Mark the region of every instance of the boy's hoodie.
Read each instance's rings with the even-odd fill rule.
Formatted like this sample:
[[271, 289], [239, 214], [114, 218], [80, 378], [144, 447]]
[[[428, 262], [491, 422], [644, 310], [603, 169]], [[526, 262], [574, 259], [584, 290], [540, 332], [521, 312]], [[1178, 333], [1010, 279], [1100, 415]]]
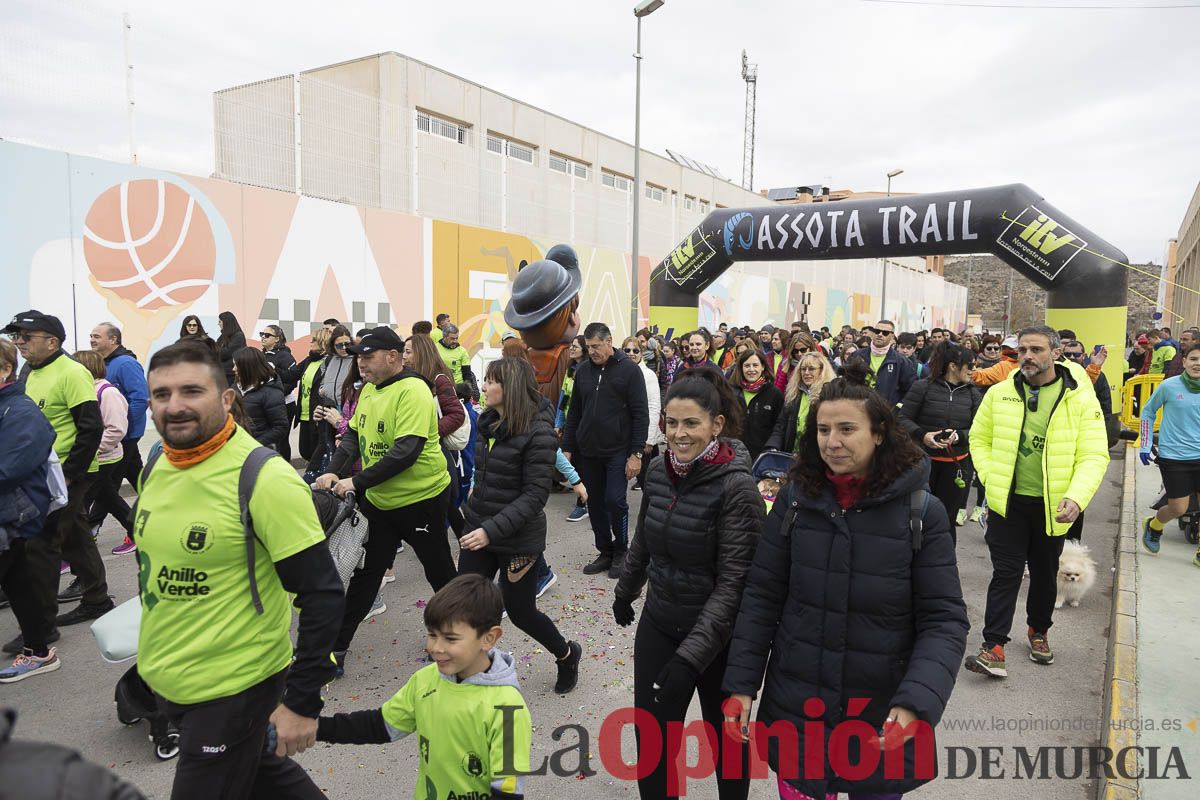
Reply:
[[491, 663], [488, 669], [460, 682], [455, 677], [442, 675], [433, 663], [417, 671], [397, 693], [380, 708], [320, 717], [318, 724], [317, 741], [346, 744], [381, 744], [396, 741], [416, 731], [419, 744], [419, 769], [413, 800], [440, 800], [448, 796], [472, 798], [525, 798], [521, 773], [530, 771], [531, 717], [521, 695], [513, 656], [494, 648], [489, 653]]

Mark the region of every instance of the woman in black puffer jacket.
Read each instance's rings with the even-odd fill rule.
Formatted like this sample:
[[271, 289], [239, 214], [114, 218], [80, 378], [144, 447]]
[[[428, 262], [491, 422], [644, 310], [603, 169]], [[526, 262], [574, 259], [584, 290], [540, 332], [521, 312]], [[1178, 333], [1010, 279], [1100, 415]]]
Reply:
[[550, 404], [544, 404], [529, 360], [507, 357], [489, 363], [482, 384], [488, 407], [479, 418], [473, 488], [464, 512], [466, 533], [460, 539], [459, 574], [477, 573], [493, 579], [499, 570], [504, 606], [512, 623], [537, 641], [557, 659], [558, 673], [555, 692], [564, 695], [575, 687], [583, 648], [578, 642], [566, 640], [552, 621], [536, 607], [537, 570], [533, 568], [545, 547], [547, 526], [544, 511], [554, 474], [557, 445]]
[[765, 448], [766, 443], [771, 436], [784, 406], [784, 396], [782, 391], [774, 386], [766, 372], [765, 358], [757, 348], [751, 348], [740, 355], [735, 363], [730, 379], [735, 397], [739, 401], [745, 415], [744, 429], [740, 439], [747, 449], [752, 463]]
[[975, 355], [970, 349], [948, 342], [942, 342], [935, 347], [929, 363], [930, 377], [915, 382], [903, 400], [900, 409], [900, 423], [925, 449], [931, 460], [929, 490], [942, 502], [949, 518], [951, 533], [955, 543], [959, 512], [966, 506], [973, 477], [973, 468], [969, 453], [969, 429], [982, 400], [983, 390], [972, 381], [972, 374], [976, 361]]
[[244, 347], [233, 355], [233, 370], [237, 388], [241, 395], [250, 424], [249, 433], [264, 446], [278, 451], [291, 430], [286, 409], [286, 399], [282, 389], [262, 351], [251, 347]]
[[[738, 439], [742, 412], [728, 383], [717, 370], [695, 369], [682, 374], [670, 387], [664, 407], [668, 453], [653, 461], [647, 475], [636, 531], [616, 589], [613, 610], [618, 625], [630, 625], [634, 619], [633, 601], [649, 583], [634, 646], [634, 706], [651, 714], [659, 722], [659, 742], [665, 741], [666, 725], [684, 721], [693, 693], [698, 690], [704, 721], [722, 731], [721, 689], [732, 628], [764, 518], [765, 507], [752, 479], [747, 451]], [[664, 752], [648, 775], [638, 781], [642, 799], [674, 797], [667, 784], [667, 764], [674, 761], [676, 753]], [[747, 798], [748, 778], [721, 777], [723, 756], [738, 750], [739, 742], [723, 742], [716, 749], [719, 798]], [[740, 764], [746, 764], [747, 750], [742, 747]]]
[[[768, 517], [745, 588], [732, 639], [724, 686], [742, 711], [727, 720], [748, 727], [751, 702], [761, 689], [757, 719], [763, 726], [779, 722], [795, 733], [799, 753], [825, 755], [820, 765], [792, 756], [782, 762], [778, 737], [768, 743], [768, 763], [780, 776], [781, 797], [823, 798], [836, 793], [889, 796], [905, 793], [930, 780], [937, 769], [933, 732], [948, 702], [965, 650], [968, 624], [948, 523], [941, 503], [925, 491], [928, 464], [881, 397], [865, 385], [866, 364], [851, 362], [844, 377], [828, 383], [815, 403], [788, 486], [781, 492]], [[865, 765], [865, 774], [849, 780], [834, 769]], [[902, 743], [905, 728], [919, 738]], [[881, 758], [880, 744], [895, 751]], [[806, 740], [820, 730], [821, 743]], [[883, 743], [869, 732], [885, 731]], [[846, 721], [858, 727], [837, 730]]]

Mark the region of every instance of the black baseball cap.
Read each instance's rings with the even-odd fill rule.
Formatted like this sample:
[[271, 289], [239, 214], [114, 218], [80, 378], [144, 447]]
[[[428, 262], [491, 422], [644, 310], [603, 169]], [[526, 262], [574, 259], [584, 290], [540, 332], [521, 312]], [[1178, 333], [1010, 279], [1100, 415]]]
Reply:
[[43, 332], [56, 337], [61, 343], [65, 338], [65, 330], [61, 321], [55, 316], [44, 314], [36, 309], [17, 313], [3, 330], [4, 334], [12, 334], [22, 331], [34, 331]]
[[367, 354], [382, 350], [394, 350], [402, 353], [404, 346], [404, 340], [393, 330], [385, 325], [372, 329], [364, 335], [358, 345], [347, 346], [347, 351], [354, 354]]

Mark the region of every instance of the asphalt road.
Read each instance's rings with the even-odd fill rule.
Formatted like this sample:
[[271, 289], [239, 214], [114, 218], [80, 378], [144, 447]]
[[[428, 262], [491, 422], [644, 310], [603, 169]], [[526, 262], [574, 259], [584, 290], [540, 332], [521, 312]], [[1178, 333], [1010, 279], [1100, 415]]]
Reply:
[[[1110, 607], [1113, 543], [1119, 516], [1121, 462], [1115, 461], [1088, 512], [1084, 537], [1098, 563], [1099, 581], [1079, 608], [1060, 611], [1050, 636], [1057, 662], [1048, 668], [1029, 661], [1024, 641], [1023, 592], [1009, 652], [1010, 678], [998, 681], [963, 671], [938, 733], [942, 778], [917, 791], [920, 797], [957, 799], [978, 794], [993, 800], [1034, 796], [1051, 800], [1081, 800], [1095, 796], [1095, 783], [1087, 779], [1050, 778], [1033, 782], [1018, 773], [1017, 745], [1036, 755], [1035, 747], [1090, 747], [1098, 742]], [[578, 689], [564, 698], [552, 693], [555, 672], [551, 656], [509, 625], [500, 645], [516, 654], [524, 693], [535, 722], [533, 763], [579, 742], [573, 731], [554, 742], [551, 734], [561, 725], [582, 725], [590, 737], [584, 748], [597, 775], [528, 778], [528, 797], [569, 796], [582, 799], [637, 796], [636, 785], [610, 776], [601, 766], [597, 739], [602, 721], [612, 710], [631, 705], [633, 628], [617, 628], [610, 615], [612, 580], [582, 575], [579, 569], [593, 557], [590, 526], [565, 522], [574, 495], [553, 494], [549, 502], [549, 559], [560, 580], [539, 602], [567, 636], [584, 643], [584, 660]], [[18, 708], [17, 737], [65, 743], [134, 782], [150, 797], [168, 796], [174, 764], [155, 761], [145, 723], [126, 728], [116, 720], [112, 688], [126, 667], [102, 662], [86, 624], [65, 629], [58, 645], [64, 668], [52, 674], [0, 687], [0, 703]], [[380, 706], [422, 663], [423, 629], [421, 608], [430, 595], [416, 559], [409, 550], [397, 556], [397, 581], [384, 590], [388, 610], [360, 628], [343, 677], [328, 688], [326, 710], [343, 711]], [[298, 758], [330, 797], [409, 796], [416, 777], [416, 743], [408, 739], [388, 746], [318, 746]], [[969, 647], [977, 648], [990, 565], [980, 526], [969, 523], [959, 533], [959, 563], [972, 626]], [[119, 602], [136, 593], [135, 557], [108, 555], [119, 539], [119, 528], [110, 520], [98, 539], [109, 576], [110, 591]], [[751, 798], [778, 797], [773, 779], [754, 782]], [[688, 797], [716, 798], [715, 784], [703, 781], [692, 784]], [[6, 641], [18, 628], [8, 610], [0, 612], [0, 633]], [[950, 748], [967, 748], [954, 751], [959, 778], [946, 777]], [[633, 759], [632, 733], [625, 734], [622, 754]], [[1073, 750], [1062, 751], [1068, 775], [1073, 766]], [[578, 752], [561, 759], [568, 768], [579, 761]], [[983, 763], [990, 758], [995, 764], [986, 776]], [[633, 507], [641, 496], [630, 493]], [[690, 719], [700, 717], [695, 704]]]

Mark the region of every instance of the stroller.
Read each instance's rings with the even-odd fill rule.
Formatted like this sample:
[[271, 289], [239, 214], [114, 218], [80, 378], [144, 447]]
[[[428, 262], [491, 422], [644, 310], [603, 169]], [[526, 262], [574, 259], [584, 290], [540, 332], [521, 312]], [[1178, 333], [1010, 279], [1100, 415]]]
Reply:
[[348, 492], [343, 499], [328, 490], [312, 490], [313, 501], [333, 559], [344, 588], [347, 587], [355, 569], [365, 565], [365, 545], [368, 535], [368, 522], [356, 509], [354, 492]]
[[752, 474], [759, 487], [760, 492], [766, 504], [769, 513], [779, 491], [786, 482], [788, 473], [795, 458], [792, 454], [776, 450], [764, 450], [755, 460], [752, 467]]

